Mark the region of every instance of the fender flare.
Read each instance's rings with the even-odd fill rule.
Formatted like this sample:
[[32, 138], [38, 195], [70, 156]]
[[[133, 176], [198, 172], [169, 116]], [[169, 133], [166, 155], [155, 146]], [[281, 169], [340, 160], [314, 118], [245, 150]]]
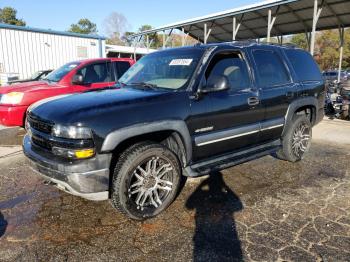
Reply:
[[316, 108], [315, 113], [315, 119], [317, 119], [318, 109], [318, 102], [317, 98], [313, 97], [306, 97], [293, 101], [289, 106], [285, 117], [285, 121], [284, 128], [282, 133], [282, 137], [284, 135], [288, 127], [288, 123], [290, 123], [291, 122], [295, 112], [299, 108], [306, 106], [313, 106]]
[[101, 150], [101, 152], [109, 152], [114, 150], [119, 144], [127, 139], [137, 136], [159, 131], [172, 131], [177, 132], [180, 136], [182, 140], [185, 147], [186, 153], [186, 160], [188, 164], [192, 158], [192, 142], [191, 137], [189, 131], [185, 122], [181, 120], [163, 120], [165, 121], [160, 121], [148, 123], [143, 123], [130, 126], [119, 129], [112, 132], [108, 134], [103, 143]]

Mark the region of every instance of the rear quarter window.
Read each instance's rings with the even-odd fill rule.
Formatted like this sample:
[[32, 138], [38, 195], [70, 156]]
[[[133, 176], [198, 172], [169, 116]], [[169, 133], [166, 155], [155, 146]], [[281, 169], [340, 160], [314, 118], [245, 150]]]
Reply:
[[297, 76], [300, 81], [322, 81], [322, 75], [319, 68], [317, 64], [309, 53], [305, 51], [296, 49], [286, 49], [285, 52], [288, 58], [292, 65]]

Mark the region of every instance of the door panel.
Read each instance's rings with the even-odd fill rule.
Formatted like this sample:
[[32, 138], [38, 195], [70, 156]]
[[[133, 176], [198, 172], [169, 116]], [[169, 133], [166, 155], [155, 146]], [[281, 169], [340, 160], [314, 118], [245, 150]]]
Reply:
[[266, 48], [264, 49], [254, 49], [251, 53], [254, 61], [255, 73], [260, 92], [261, 104], [264, 109], [264, 120], [261, 125], [261, 134], [260, 141], [268, 141], [280, 138], [284, 125], [284, 119], [290, 103], [297, 95], [299, 84], [293, 83], [290, 72], [287, 65], [282, 58], [283, 58], [281, 52], [275, 48], [273, 49]]
[[[257, 91], [252, 89], [250, 77], [246, 62], [240, 52], [233, 51], [216, 54], [212, 59], [208, 67], [206, 74], [206, 79], [213, 75], [222, 75], [226, 76], [231, 86], [230, 90], [203, 94], [207, 105], [209, 102], [209, 110], [203, 117], [202, 125], [195, 130], [194, 147], [194, 155], [197, 160], [210, 156], [215, 156], [242, 149], [257, 143], [258, 141], [260, 129], [260, 123], [263, 119], [264, 115], [264, 111], [260, 103], [259, 95]], [[195, 105], [196, 103], [201, 104], [201, 100], [192, 103]]]
[[213, 128], [212, 130], [205, 134], [196, 135], [196, 148], [199, 150], [209, 151], [213, 155], [217, 155], [241, 149], [252, 145], [256, 143], [259, 136], [259, 124], [263, 117], [263, 111], [260, 105], [252, 107], [248, 105], [248, 98], [257, 95], [252, 92], [243, 92], [239, 94], [230, 94], [230, 92], [223, 92], [221, 93], [214, 93], [208, 94], [210, 98], [211, 112], [207, 115], [208, 126]]

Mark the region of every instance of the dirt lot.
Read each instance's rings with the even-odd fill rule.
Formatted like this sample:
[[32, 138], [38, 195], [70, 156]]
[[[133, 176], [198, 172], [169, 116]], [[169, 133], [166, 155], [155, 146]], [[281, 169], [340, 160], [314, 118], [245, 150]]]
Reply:
[[0, 261], [104, 261], [108, 260], [127, 261], [229, 261], [237, 260], [256, 261], [350, 261], [350, 136], [350, 125], [337, 121], [324, 121], [314, 131], [314, 139], [311, 151], [303, 161], [295, 164], [284, 162], [269, 156], [225, 170], [212, 176], [188, 181], [181, 194], [168, 210], [158, 217], [142, 223], [129, 220], [114, 211], [108, 202], [90, 202], [68, 195], [48, 186], [29, 169], [19, 147], [7, 147], [11, 144], [17, 144], [24, 132], [16, 130], [1, 130], [0, 135], [0, 144], [8, 146], [0, 148]]

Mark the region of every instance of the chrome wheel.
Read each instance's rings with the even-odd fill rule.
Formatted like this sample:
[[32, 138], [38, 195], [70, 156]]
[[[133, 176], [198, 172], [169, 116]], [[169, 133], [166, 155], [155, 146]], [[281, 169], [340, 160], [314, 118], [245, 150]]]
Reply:
[[292, 140], [292, 151], [295, 156], [299, 158], [301, 158], [303, 155], [309, 148], [311, 137], [311, 127], [304, 123], [300, 123], [294, 131], [293, 133]]
[[173, 166], [166, 160], [159, 157], [153, 157], [145, 161], [140, 164], [136, 167], [132, 173], [132, 177], [128, 186], [128, 196], [131, 201], [136, 205], [137, 209], [142, 210], [145, 208], [158, 208], [164, 201], [168, 197], [169, 193], [173, 190]]

